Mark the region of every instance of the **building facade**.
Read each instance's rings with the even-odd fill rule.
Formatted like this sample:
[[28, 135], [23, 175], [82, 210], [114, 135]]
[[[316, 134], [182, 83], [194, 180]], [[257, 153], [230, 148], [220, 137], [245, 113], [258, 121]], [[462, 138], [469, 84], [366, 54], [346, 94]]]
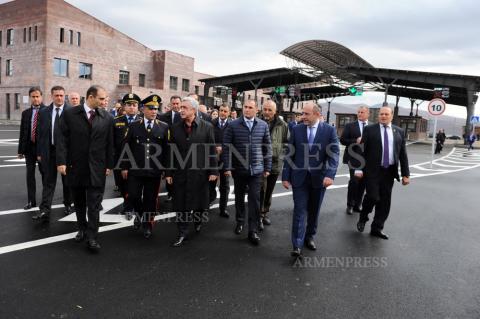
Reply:
[[109, 93], [111, 105], [125, 94], [133, 92], [142, 97], [155, 93], [161, 96], [164, 102], [172, 95], [185, 95], [189, 93], [203, 94], [203, 85], [197, 80], [210, 75], [194, 72], [194, 58], [166, 50], [153, 50], [86, 13], [62, 0], [16, 0], [0, 5], [0, 119], [18, 120], [23, 109], [29, 106], [28, 97], [28, 89], [32, 86], [40, 86], [44, 92], [44, 102], [50, 103], [50, 88], [55, 85], [60, 85], [66, 88], [66, 94], [73, 91], [78, 92], [83, 98], [88, 87], [95, 84], [103, 85]]

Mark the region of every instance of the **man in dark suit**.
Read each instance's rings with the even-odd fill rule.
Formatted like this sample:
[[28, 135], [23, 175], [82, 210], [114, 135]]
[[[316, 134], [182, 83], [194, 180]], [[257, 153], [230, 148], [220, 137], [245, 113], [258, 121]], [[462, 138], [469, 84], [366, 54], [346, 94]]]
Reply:
[[[57, 179], [56, 148], [58, 143], [57, 138], [59, 129], [59, 125], [65, 111], [72, 107], [65, 103], [65, 91], [63, 87], [59, 86], [54, 86], [51, 90], [52, 99], [53, 101], [49, 106], [42, 109], [39, 114], [37, 153], [38, 159], [44, 173], [42, 196], [42, 201], [39, 207], [40, 211], [32, 217], [35, 220], [48, 220], [50, 215], [53, 197], [55, 192]], [[67, 215], [73, 212], [71, 193], [64, 176], [62, 176], [63, 194], [64, 214]]]
[[[105, 179], [110, 173], [114, 166], [113, 159], [113, 117], [100, 107], [101, 103], [105, 101], [107, 93], [102, 87], [95, 85], [87, 89], [85, 105], [66, 110], [60, 124], [60, 128], [58, 136], [57, 159], [57, 170], [67, 178], [67, 183], [71, 188], [76, 211], [77, 223], [79, 231], [74, 239], [78, 242], [87, 239], [87, 247], [96, 251], [100, 249], [100, 245], [97, 241], [99, 222], [99, 212], [105, 186]], [[87, 220], [87, 205], [88, 207], [88, 223]]]
[[296, 113], [293, 119], [289, 122], [288, 121], [288, 126], [290, 132], [296, 125], [301, 124], [302, 118], [301, 114]]
[[[222, 147], [224, 134], [231, 121], [228, 117], [230, 113], [230, 107], [225, 103], [220, 106], [218, 113], [219, 113], [219, 116], [217, 119], [211, 121], [214, 128], [214, 132], [216, 148], [216, 152], [219, 159], [219, 168], [222, 164], [221, 158], [222, 154]], [[219, 206], [220, 216], [227, 218], [229, 217], [229, 213], [227, 209], [227, 205], [229, 193], [230, 192], [229, 177], [225, 176], [225, 172], [222, 168], [219, 172], [219, 187], [220, 195]], [[216, 189], [217, 181], [210, 182], [210, 203], [216, 199]]]
[[115, 182], [121, 194], [124, 199], [123, 210], [126, 214], [127, 220], [130, 220], [132, 216], [130, 212], [132, 211], [132, 207], [129, 205], [127, 197], [127, 179], [122, 178], [121, 170], [119, 166], [119, 160], [123, 150], [123, 144], [127, 131], [128, 127], [138, 119], [138, 106], [141, 101], [140, 97], [137, 94], [129, 93], [122, 98], [122, 103], [124, 106], [125, 114], [114, 118], [114, 147], [115, 145], [114, 158], [115, 168], [113, 173]]
[[264, 121], [256, 117], [258, 108], [255, 100], [247, 100], [244, 105], [243, 110], [243, 116], [231, 122], [224, 133], [222, 158], [226, 176], [233, 176], [234, 182], [236, 217], [236, 226], [234, 231], [237, 235], [242, 234], [246, 216], [245, 207], [245, 190], [248, 185], [248, 240], [254, 245], [259, 245], [261, 239], [258, 235], [260, 218], [260, 185], [262, 177], [268, 177], [270, 173], [272, 165], [272, 150], [268, 124]]
[[131, 152], [132, 158], [122, 159], [121, 163], [122, 171], [122, 176], [126, 181], [128, 177], [128, 202], [135, 212], [134, 228], [138, 229], [142, 223], [144, 236], [147, 239], [151, 237], [156, 211], [161, 176], [167, 165], [168, 151], [168, 132], [169, 128], [167, 124], [157, 119], [157, 113], [161, 100], [160, 96], [153, 94], [142, 101], [144, 113], [144, 118], [132, 123], [128, 126], [126, 135], [123, 142], [123, 148], [128, 147]]
[[321, 120], [321, 108], [315, 102], [307, 102], [303, 109], [303, 123], [296, 126], [292, 129], [289, 141], [289, 152], [285, 157], [282, 175], [282, 184], [287, 190], [291, 185], [293, 192], [294, 208], [292, 226], [292, 242], [293, 248], [291, 255], [298, 258], [304, 245], [311, 250], [315, 250], [314, 237], [317, 229], [319, 213], [326, 189], [332, 184], [337, 171], [339, 156], [339, 147], [337, 135], [334, 128]]
[[353, 211], [360, 212], [360, 208], [365, 190], [365, 184], [364, 179], [355, 176], [355, 170], [360, 168], [361, 164], [359, 160], [361, 158], [362, 150], [360, 144], [363, 128], [368, 125], [369, 109], [367, 106], [360, 106], [357, 111], [357, 121], [352, 122], [345, 125], [340, 141], [345, 147], [343, 158], [343, 163], [349, 165], [349, 171], [350, 177], [348, 185], [347, 198], [347, 206], [346, 213], [352, 215]]
[[[36, 186], [35, 171], [37, 163], [37, 154], [38, 120], [40, 110], [45, 107], [42, 102], [43, 97], [40, 87], [32, 87], [29, 91], [29, 95], [31, 107], [22, 112], [21, 119], [20, 134], [18, 148], [18, 158], [21, 159], [25, 158], [26, 166], [26, 173], [27, 193], [28, 199], [27, 203], [24, 207], [25, 211], [36, 206]], [[39, 171], [43, 179], [43, 171], [39, 164]]]
[[[365, 223], [369, 220], [368, 215], [375, 208], [375, 215], [371, 227], [370, 235], [384, 239], [389, 239], [388, 235], [383, 232], [384, 224], [389, 214], [391, 201], [392, 188], [395, 179], [400, 180], [398, 172], [398, 165], [400, 164], [403, 185], [409, 185], [409, 168], [404, 135], [404, 131], [399, 127], [392, 125], [393, 113], [392, 109], [388, 107], [381, 107], [379, 113], [379, 123], [365, 127], [362, 137], [361, 142], [364, 148], [363, 153], [365, 161], [365, 166], [363, 170], [363, 178], [365, 178], [366, 188], [366, 195], [363, 201], [362, 208], [357, 226], [358, 231], [363, 232], [365, 227]], [[357, 174], [362, 175], [361, 170]]]
[[[193, 219], [195, 226], [195, 231], [199, 232], [209, 206], [209, 182], [216, 180], [218, 174], [214, 140], [214, 131], [211, 123], [197, 118], [198, 102], [192, 98], [184, 97], [181, 104], [181, 112], [182, 121], [175, 124], [170, 128], [169, 157], [169, 165], [166, 175], [167, 183], [173, 185], [173, 210], [178, 212], [177, 223], [179, 234], [172, 246], [177, 247], [182, 246], [188, 235], [189, 221]], [[188, 215], [193, 211], [194, 216]]]

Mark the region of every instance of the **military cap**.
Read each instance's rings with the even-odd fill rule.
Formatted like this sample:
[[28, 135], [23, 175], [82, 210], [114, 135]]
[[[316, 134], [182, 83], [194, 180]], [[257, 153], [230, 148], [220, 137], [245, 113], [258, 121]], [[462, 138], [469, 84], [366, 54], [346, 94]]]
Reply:
[[156, 106], [157, 108], [159, 107], [162, 100], [160, 96], [155, 94], [149, 96], [148, 97], [141, 101], [142, 105], [147, 107], [152, 106]]
[[140, 103], [141, 101], [140, 97], [137, 95], [133, 93], [127, 93], [122, 99], [122, 103], [124, 104], [133, 102]]

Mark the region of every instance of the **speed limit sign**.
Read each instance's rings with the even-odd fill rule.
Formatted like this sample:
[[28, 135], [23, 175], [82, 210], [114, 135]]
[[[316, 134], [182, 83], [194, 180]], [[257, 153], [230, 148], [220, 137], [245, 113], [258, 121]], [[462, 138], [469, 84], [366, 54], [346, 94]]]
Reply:
[[436, 116], [442, 115], [444, 113], [446, 106], [446, 104], [444, 100], [443, 99], [435, 98], [430, 101], [428, 105], [428, 111], [431, 115]]

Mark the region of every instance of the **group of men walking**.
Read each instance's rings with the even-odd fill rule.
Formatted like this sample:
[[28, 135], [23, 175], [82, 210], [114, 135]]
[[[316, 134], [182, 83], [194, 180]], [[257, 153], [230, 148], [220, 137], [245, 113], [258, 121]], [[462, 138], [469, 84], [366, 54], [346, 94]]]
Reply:
[[[226, 103], [219, 107], [218, 118], [212, 120], [203, 112], [195, 95], [184, 97], [174, 96], [170, 97], [170, 111], [159, 115], [162, 98], [154, 94], [142, 99], [132, 92], [123, 97], [124, 114], [115, 118], [102, 107], [107, 99], [107, 92], [100, 85], [88, 88], [84, 105], [72, 107], [65, 104], [65, 90], [59, 86], [51, 89], [53, 104], [43, 107], [41, 90], [35, 87], [30, 90], [31, 107], [23, 112], [18, 157], [25, 157], [27, 165], [28, 202], [24, 209], [35, 207], [35, 167], [38, 162], [43, 184], [42, 201], [33, 219], [48, 221], [58, 172], [62, 175], [65, 215], [75, 210], [79, 230], [75, 238], [77, 242], [86, 241], [88, 248], [96, 251], [101, 249], [97, 239], [101, 206], [107, 176], [113, 171], [115, 181], [124, 200], [123, 210], [127, 219], [133, 218], [133, 228], [142, 229], [145, 239], [152, 236], [155, 215], [158, 210], [158, 193], [163, 178], [172, 204], [171, 210], [177, 212], [178, 235], [172, 246], [182, 246], [190, 236], [190, 223], [198, 233], [208, 218], [208, 209], [217, 196], [216, 187], [219, 183], [219, 214], [227, 219], [230, 215], [227, 205], [230, 188], [230, 177], [233, 177], [235, 200], [235, 234], [240, 235], [245, 232], [250, 243], [258, 246], [260, 242], [260, 232], [271, 223], [270, 210], [273, 191], [280, 174], [284, 188], [292, 188], [294, 204], [292, 223], [292, 256], [301, 257], [303, 247], [314, 250], [319, 213], [326, 189], [332, 184], [338, 167], [339, 143], [335, 129], [323, 121], [320, 106], [313, 102], [306, 102], [297, 124], [288, 124], [278, 115], [276, 103], [268, 99], [262, 107], [262, 118], [258, 117], [259, 109], [255, 100], [248, 100], [243, 104], [243, 115], [235, 119], [230, 118], [230, 108]], [[341, 138], [342, 144], [346, 145], [344, 162], [350, 164], [350, 179], [346, 213], [361, 212], [356, 229], [363, 231], [370, 212], [376, 207], [376, 213], [370, 234], [386, 239], [387, 235], [381, 231], [388, 215], [393, 178], [398, 178], [397, 164], [401, 163], [403, 184], [408, 184], [408, 163], [402, 129], [391, 125], [392, 111], [382, 107], [379, 118], [380, 124], [367, 126], [368, 108], [359, 108], [358, 121], [346, 127]], [[248, 193], [248, 205], [244, 204]]]

